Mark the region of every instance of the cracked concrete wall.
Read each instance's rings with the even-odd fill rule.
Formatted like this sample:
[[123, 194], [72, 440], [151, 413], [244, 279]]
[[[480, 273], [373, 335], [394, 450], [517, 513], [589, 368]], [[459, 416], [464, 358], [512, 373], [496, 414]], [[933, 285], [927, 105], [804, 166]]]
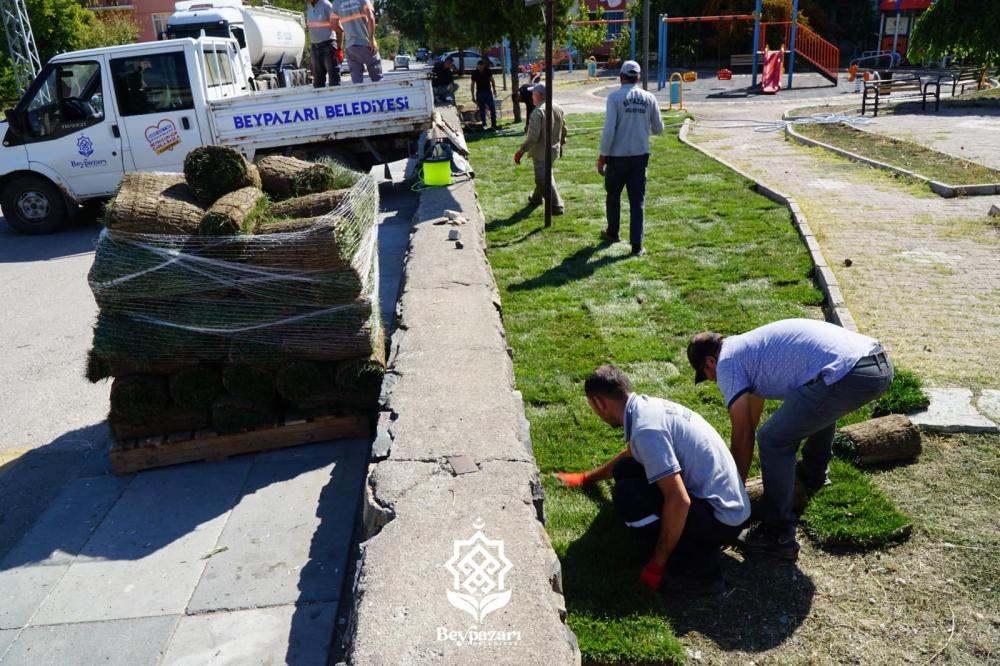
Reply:
[[[580, 656], [575, 637], [567, 626], [559, 563], [544, 528], [543, 498], [521, 397], [514, 387], [513, 369], [501, 318], [500, 300], [485, 252], [485, 226], [472, 181], [422, 192], [405, 264], [404, 282], [397, 310], [398, 328], [391, 340], [390, 371], [383, 386], [383, 406], [367, 486], [364, 519], [366, 538], [360, 546], [348, 659], [353, 664], [467, 664], [488, 661], [499, 664], [580, 664]], [[469, 592], [467, 574], [454, 575], [445, 565], [479, 529], [490, 541], [503, 541], [503, 555], [512, 565], [495, 593], [510, 591], [510, 602], [482, 616], [450, 603], [448, 591]], [[449, 458], [466, 455], [474, 471], [458, 474]], [[459, 211], [467, 222], [456, 226], [444, 222], [444, 209]], [[497, 570], [484, 568], [486, 586], [499, 585]], [[447, 239], [451, 229], [459, 229], [464, 248]]]

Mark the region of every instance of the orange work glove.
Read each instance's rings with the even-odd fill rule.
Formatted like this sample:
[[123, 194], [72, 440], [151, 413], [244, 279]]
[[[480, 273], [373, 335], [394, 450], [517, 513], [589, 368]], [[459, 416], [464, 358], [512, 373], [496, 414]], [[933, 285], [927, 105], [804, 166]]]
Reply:
[[639, 582], [655, 592], [657, 592], [661, 586], [665, 567], [657, 564], [650, 560], [642, 571], [639, 578]]
[[338, 47], [336, 50], [336, 55], [338, 62], [343, 62], [344, 58], [344, 53], [342, 49]]
[[558, 472], [556, 475], [563, 485], [569, 487], [578, 487], [587, 483], [588, 474], [584, 472]]

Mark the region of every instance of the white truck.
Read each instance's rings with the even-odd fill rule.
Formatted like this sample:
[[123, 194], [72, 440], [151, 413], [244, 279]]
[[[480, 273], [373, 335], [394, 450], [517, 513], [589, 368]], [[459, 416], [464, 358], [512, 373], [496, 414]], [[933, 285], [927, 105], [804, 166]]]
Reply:
[[275, 84], [269, 87], [286, 86], [305, 83], [305, 70], [301, 68], [305, 37], [303, 14], [269, 6], [244, 6], [240, 0], [185, 0], [175, 3], [175, 12], [168, 17], [166, 33], [167, 39], [191, 38], [196, 39], [202, 36], [232, 38], [239, 43], [246, 71], [250, 72], [256, 88], [266, 78], [273, 74]]
[[409, 156], [421, 133], [432, 126], [434, 114], [430, 79], [423, 73], [388, 73], [381, 82], [322, 88], [298, 87], [253, 92], [248, 85], [237, 43], [230, 38], [177, 39], [59, 54], [46, 65], [13, 110], [5, 110], [6, 122], [0, 123], [0, 205], [9, 225], [22, 233], [48, 233], [59, 229], [83, 202], [113, 195], [125, 171], [181, 171], [185, 155], [195, 147], [213, 143], [237, 148], [252, 160], [258, 155], [276, 153], [309, 158], [329, 156], [359, 170]]

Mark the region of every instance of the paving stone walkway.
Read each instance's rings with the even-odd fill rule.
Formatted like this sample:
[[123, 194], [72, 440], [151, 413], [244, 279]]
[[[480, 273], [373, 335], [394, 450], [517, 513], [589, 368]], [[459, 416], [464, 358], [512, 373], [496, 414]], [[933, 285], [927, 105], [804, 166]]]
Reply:
[[745, 120], [775, 121], [788, 105], [747, 103], [723, 105], [690, 105], [697, 119], [689, 138], [744, 170], [767, 185], [794, 197], [805, 213], [827, 259], [842, 286], [846, 300], [862, 331], [884, 341], [898, 366], [918, 372], [931, 386], [981, 389], [1000, 385], [996, 375], [1000, 352], [1000, 230], [987, 214], [991, 204], [1000, 204], [1000, 196], [942, 199], [925, 188], [902, 182], [876, 170], [844, 160], [821, 150], [786, 142], [782, 133], [757, 133]]

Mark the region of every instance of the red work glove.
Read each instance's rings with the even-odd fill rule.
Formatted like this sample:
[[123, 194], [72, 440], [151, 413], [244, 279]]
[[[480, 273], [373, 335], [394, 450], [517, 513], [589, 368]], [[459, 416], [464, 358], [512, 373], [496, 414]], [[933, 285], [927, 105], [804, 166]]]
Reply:
[[558, 472], [556, 475], [562, 484], [567, 487], [578, 487], [587, 483], [588, 474], [584, 472]]
[[605, 168], [606, 160], [604, 155], [600, 155], [597, 162], [597, 170], [600, 176], [605, 176]]
[[639, 578], [639, 582], [655, 592], [657, 592], [661, 586], [665, 567], [657, 564], [650, 560], [642, 571]]
[[343, 62], [344, 58], [344, 53], [342, 49], [338, 47], [336, 50], [336, 55], [338, 62]]
[[522, 153], [521, 151], [517, 151], [514, 155], [514, 160], [515, 164], [520, 165], [522, 157]]

